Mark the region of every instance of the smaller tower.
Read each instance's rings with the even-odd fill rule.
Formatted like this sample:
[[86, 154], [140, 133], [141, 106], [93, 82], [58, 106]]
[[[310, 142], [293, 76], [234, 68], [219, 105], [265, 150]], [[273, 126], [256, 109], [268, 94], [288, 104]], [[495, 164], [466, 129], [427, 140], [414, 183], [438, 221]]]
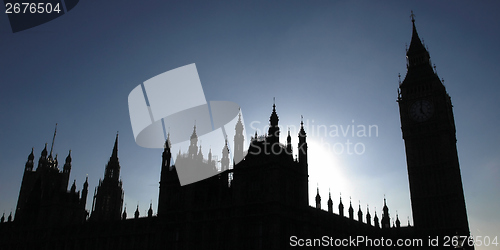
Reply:
[[193, 132], [190, 138], [190, 145], [188, 151], [189, 158], [194, 159], [195, 159], [198, 151], [198, 145], [197, 147], [198, 138], [196, 132], [196, 125], [194, 125], [193, 130]]
[[71, 151], [70, 149], [67, 158], [66, 156], [65, 163], [63, 169], [63, 173], [68, 174], [68, 176], [71, 170], [71, 163], [72, 159], [71, 155]]
[[139, 205], [137, 205], [136, 212], [135, 210], [134, 217], [136, 219], [138, 219], [140, 214], [139, 209]]
[[339, 215], [343, 217], [344, 215], [344, 207], [343, 205], [341, 195], [340, 197], [340, 201], [338, 206], [339, 210]]
[[317, 194], [315, 199], [316, 201], [316, 207], [317, 209], [321, 209], [321, 198], [319, 194], [319, 186], [317, 189]]
[[151, 201], [150, 206], [148, 212], [148, 218], [151, 218], [153, 214], [152, 203]]
[[290, 129], [288, 128], [287, 144], [286, 149], [287, 154], [291, 156], [293, 155], [291, 140]]
[[380, 228], [379, 221], [379, 219], [376, 212], [376, 207], [375, 210], [374, 221], [374, 225], [376, 228]]
[[236, 164], [240, 162], [244, 157], [244, 128], [243, 123], [241, 119], [241, 110], [238, 116], [238, 121], [235, 127], [234, 145], [233, 164]]
[[123, 212], [122, 215], [122, 220], [126, 220], [127, 216], [126, 207], [125, 207]]
[[76, 191], [76, 181], [75, 179], [71, 187], [70, 191], [73, 195]]
[[349, 219], [353, 220], [355, 218], [353, 217], [354, 211], [352, 206], [352, 202], [350, 197], [350, 206], [348, 210], [349, 215]]
[[371, 216], [369, 212], [369, 207], [367, 204], [367, 210], [366, 219], [366, 223], [369, 225], [371, 225]]
[[381, 222], [382, 224], [382, 228], [390, 228], [390, 223], [389, 210], [386, 204], [386, 200], [384, 197], [384, 202], [383, 213]]
[[80, 203], [82, 208], [85, 209], [87, 199], [88, 191], [88, 177], [87, 175], [85, 183], [83, 184], [82, 195], [81, 193]]
[[277, 143], [279, 143], [280, 130], [278, 124], [279, 120], [278, 116], [276, 112], [276, 106], [273, 97], [273, 109], [272, 113], [270, 117], [270, 124], [268, 132], [268, 142], [271, 146], [272, 147]]
[[221, 166], [221, 171], [225, 171], [229, 169], [229, 161], [230, 163], [229, 157], [229, 153], [228, 142], [226, 138], [225, 143], [225, 145], [222, 151]]
[[333, 202], [331, 198], [331, 193], [329, 189], [329, 199], [327, 203], [328, 205], [328, 211], [329, 213], [333, 213]]
[[31, 152], [28, 157], [28, 159], [25, 165], [25, 171], [31, 171], [33, 170], [34, 162], [34, 154], [33, 152], [34, 148], [32, 148]]
[[298, 152], [299, 163], [306, 169], [303, 170], [307, 172], [307, 165], [308, 167], [307, 160], [307, 146], [306, 137], [307, 137], [303, 124], [303, 119], [301, 115], [301, 127], [298, 136], [299, 137]]
[[399, 217], [398, 219], [398, 215], [396, 212], [396, 222], [395, 223], [397, 228], [400, 228], [401, 223], [400, 222]]
[[363, 213], [362, 213], [360, 204], [359, 203], [358, 216], [358, 221], [361, 222], [363, 221]]

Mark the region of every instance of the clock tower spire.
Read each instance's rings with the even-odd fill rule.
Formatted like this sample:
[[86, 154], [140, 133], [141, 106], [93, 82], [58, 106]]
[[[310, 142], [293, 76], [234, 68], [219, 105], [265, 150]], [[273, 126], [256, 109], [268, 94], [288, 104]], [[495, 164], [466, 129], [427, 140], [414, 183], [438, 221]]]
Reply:
[[415, 228], [425, 235], [469, 235], [469, 229], [461, 176], [456, 143], [456, 131], [451, 100], [443, 84], [431, 66], [429, 53], [421, 42], [416, 29], [413, 12], [411, 16], [413, 29], [411, 42], [406, 54], [407, 62], [407, 72], [404, 80], [399, 86], [398, 101], [400, 113], [402, 135], [405, 143], [411, 202]]

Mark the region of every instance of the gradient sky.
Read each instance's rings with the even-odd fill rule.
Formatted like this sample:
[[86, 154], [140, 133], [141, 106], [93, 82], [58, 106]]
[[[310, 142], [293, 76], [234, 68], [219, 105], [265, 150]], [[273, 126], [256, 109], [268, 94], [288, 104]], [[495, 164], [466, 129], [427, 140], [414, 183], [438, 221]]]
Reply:
[[[411, 38], [410, 10], [414, 10], [417, 29], [424, 42], [453, 102], [461, 169], [471, 233], [478, 236], [500, 237], [500, 181], [499, 87], [500, 23], [497, 17], [500, 4], [495, 1], [354, 1], [283, 1], [279, 2], [253, 1], [245, 3], [201, 1], [197, 2], [143, 1], [81, 1], [72, 11], [44, 25], [12, 34], [6, 13], [0, 17], [0, 115], [0, 213], [15, 211], [25, 163], [33, 146], [37, 160], [45, 143], [51, 143], [55, 123], [59, 124], [54, 148], [61, 164], [71, 148], [73, 161], [70, 183], [75, 179], [79, 191], [88, 173], [90, 187], [87, 209], [91, 207], [93, 190], [104, 175], [104, 168], [111, 154], [116, 132], [119, 131], [119, 155], [126, 205], [130, 216], [138, 203], [142, 217], [152, 201], [155, 214], [158, 200], [158, 186], [162, 149], [143, 149], [134, 142], [128, 111], [127, 97], [133, 88], [150, 78], [166, 71], [192, 63], [196, 64], [207, 100], [224, 100], [238, 103], [244, 115], [247, 137], [259, 129], [261, 134], [268, 122], [274, 97], [283, 132], [281, 140], [285, 141], [287, 126], [299, 126], [301, 114], [308, 123], [310, 205], [319, 187], [325, 209], [329, 188], [336, 207], [341, 192], [345, 205], [351, 196], [356, 212], [360, 200], [364, 214], [368, 203], [372, 217], [375, 210], [380, 217], [385, 194], [392, 218], [398, 213], [403, 225], [412, 220], [404, 144], [401, 134], [397, 99], [398, 72], [403, 80], [406, 72], [405, 49]], [[376, 125], [379, 133], [366, 137], [347, 135], [331, 136], [332, 126], [357, 128]], [[364, 145], [364, 154], [331, 149], [327, 146], [348, 144]], [[313, 132], [321, 125], [328, 127], [328, 134]], [[298, 141], [296, 131], [291, 137], [295, 147]], [[212, 148], [214, 154], [222, 150]]]

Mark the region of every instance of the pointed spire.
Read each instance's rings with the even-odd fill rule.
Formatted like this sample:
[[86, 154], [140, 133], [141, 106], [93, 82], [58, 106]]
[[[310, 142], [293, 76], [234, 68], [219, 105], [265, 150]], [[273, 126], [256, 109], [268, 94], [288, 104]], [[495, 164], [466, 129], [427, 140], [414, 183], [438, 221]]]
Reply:
[[126, 207], [126, 205], [122, 214], [122, 220], [126, 220], [127, 216]]
[[72, 184], [70, 192], [73, 193], [77, 192], [76, 191], [76, 180], [74, 180], [73, 184]]
[[139, 210], [139, 205], [137, 205], [136, 212], [135, 210], [134, 217], [135, 219], [139, 218], [140, 213]]
[[363, 214], [361, 210], [361, 208], [360, 201], [359, 201], [358, 216], [358, 221], [361, 222], [363, 221]]
[[238, 114], [238, 119], [237, 123], [235, 127], [235, 130], [237, 134], [242, 133], [243, 129], [243, 123], [241, 119], [241, 109], [240, 112]]
[[383, 213], [381, 223], [382, 221], [382, 228], [388, 228], [390, 227], [390, 223], [389, 210], [386, 204], [386, 199], [384, 194], [384, 202]]
[[32, 171], [34, 164], [34, 148], [32, 148], [31, 152], [28, 157], [28, 159], [25, 165], [25, 171]]
[[369, 225], [371, 225], [371, 216], [369, 210], [369, 206], [367, 203], [367, 210], [366, 219], [366, 223]]
[[151, 218], [153, 214], [152, 203], [152, 202], [151, 200], [150, 206], [148, 212], [148, 217]]
[[117, 132], [114, 145], [112, 154], [111, 158], [116, 159], [118, 158], [118, 134], [119, 136], [118, 132], [117, 130]]
[[321, 198], [319, 194], [319, 185], [317, 188], [317, 194], [315, 200], [316, 198], [316, 207], [317, 209], [321, 209]]
[[291, 141], [290, 128], [288, 128], [288, 133], [287, 140], [286, 151], [288, 155], [292, 156], [292, 154], [293, 154]]
[[400, 228], [401, 223], [400, 222], [397, 211], [396, 212], [396, 222], [395, 223], [397, 228]]
[[353, 211], [351, 196], [350, 199], [350, 205], [348, 211], [349, 215], [349, 219], [354, 219], [354, 209]]
[[271, 144], [272, 145], [275, 143], [279, 143], [280, 130], [278, 124], [279, 120], [278, 116], [276, 112], [276, 107], [274, 97], [273, 100], [273, 108], [272, 113], [269, 120], [270, 122], [268, 131], [268, 135], [269, 141]]
[[412, 36], [409, 48], [407, 52], [408, 66], [409, 67], [411, 67], [425, 64], [430, 65], [430, 57], [428, 52], [422, 43], [417, 32], [413, 11], [411, 13], [411, 19], [413, 28], [412, 31]]
[[196, 123], [193, 127], [193, 132], [191, 136], [191, 139], [195, 139], [196, 138], [197, 140], [196, 127]]
[[166, 140], [164, 144], [164, 149], [170, 149], [171, 147], [170, 137], [170, 133], [168, 131]]
[[5, 212], [4, 212], [0, 220], [0, 223], [4, 223], [5, 219]]
[[333, 213], [333, 202], [331, 198], [331, 193], [329, 188], [329, 198], [327, 203], [328, 207], [328, 212]]
[[34, 149], [33, 146], [30, 154], [28, 157], [28, 160], [31, 161], [35, 160], [34, 159]]
[[47, 151], [47, 143], [45, 143], [45, 146], [41, 153], [41, 157], [44, 158], [46, 157], [48, 152]]
[[65, 163], [71, 163], [72, 160], [71, 155], [71, 151], [70, 149], [67, 158], [66, 156]]
[[52, 142], [50, 153], [51, 154], [49, 154], [51, 158], [53, 150], [56, 134], [57, 130], [57, 124], [56, 122], [55, 129]]
[[[105, 168], [105, 172], [104, 181], [110, 180], [111, 179], [114, 181], [119, 181], [120, 167], [118, 157], [118, 130], [117, 132], [113, 148], [112, 153], [107, 164]], [[120, 212], [116, 212], [118, 213], [118, 218]]]
[[338, 206], [339, 210], [339, 214], [340, 216], [344, 216], [344, 207], [342, 202], [341, 193], [340, 194], [340, 201]]

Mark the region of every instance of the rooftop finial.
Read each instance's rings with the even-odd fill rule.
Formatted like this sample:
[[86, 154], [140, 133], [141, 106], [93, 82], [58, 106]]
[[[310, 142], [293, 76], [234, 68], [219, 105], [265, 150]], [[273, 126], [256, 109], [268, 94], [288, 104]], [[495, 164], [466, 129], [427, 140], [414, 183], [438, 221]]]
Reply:
[[56, 122], [54, 134], [53, 137], [53, 139], [51, 147], [50, 154], [48, 155], [52, 156], [53, 148], [56, 134], [57, 128], [57, 124]]
[[410, 14], [411, 20], [414, 24], [415, 20], [414, 18], [415, 16], [412, 10], [411, 11], [411, 16]]

